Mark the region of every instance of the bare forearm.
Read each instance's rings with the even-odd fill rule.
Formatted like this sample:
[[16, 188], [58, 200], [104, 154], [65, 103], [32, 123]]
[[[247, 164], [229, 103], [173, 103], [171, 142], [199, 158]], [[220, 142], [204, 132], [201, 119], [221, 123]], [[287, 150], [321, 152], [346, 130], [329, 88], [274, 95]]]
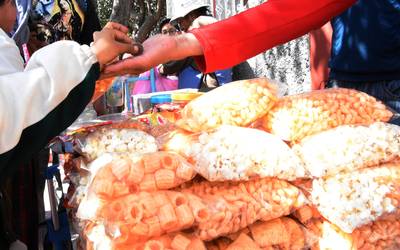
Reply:
[[192, 56], [198, 56], [203, 55], [203, 50], [200, 43], [194, 35], [190, 33], [185, 33], [175, 37], [175, 45], [176, 47], [171, 56], [176, 57], [174, 60], [179, 59], [181, 59]]

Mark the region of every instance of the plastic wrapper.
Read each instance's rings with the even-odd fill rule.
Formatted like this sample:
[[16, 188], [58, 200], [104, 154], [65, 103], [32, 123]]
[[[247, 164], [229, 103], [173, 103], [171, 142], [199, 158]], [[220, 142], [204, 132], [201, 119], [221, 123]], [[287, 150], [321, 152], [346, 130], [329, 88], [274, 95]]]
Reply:
[[184, 193], [191, 193], [201, 198], [208, 206], [210, 217], [206, 220], [200, 222], [195, 230], [202, 240], [208, 240], [214, 239], [219, 236], [234, 233], [252, 224], [258, 220], [266, 221], [289, 214], [294, 210], [302, 206], [306, 203], [305, 197], [297, 188], [282, 180], [265, 178], [265, 179], [252, 180], [247, 182], [231, 183], [227, 182], [221, 183], [217, 183], [201, 182], [183, 190]]
[[182, 156], [172, 152], [157, 152], [141, 155], [137, 160], [133, 160], [125, 156], [114, 156], [113, 160], [101, 168], [97, 173], [89, 189], [102, 199], [108, 200], [117, 198], [129, 194], [142, 191], [146, 191], [167, 190], [178, 186], [187, 181], [190, 181], [195, 175], [193, 166], [186, 161]]
[[247, 180], [253, 177], [275, 177], [288, 180], [292, 180], [298, 178], [302, 178], [306, 176], [304, 166], [300, 160], [294, 153], [289, 146], [277, 137], [261, 130], [224, 125], [213, 132], [205, 132], [199, 135], [198, 142], [192, 144], [189, 154], [194, 161], [196, 171], [207, 179], [211, 181], [240, 180]]
[[182, 118], [176, 122], [180, 127], [193, 132], [198, 132], [213, 129], [224, 124], [229, 125], [244, 126], [248, 125], [257, 119], [265, 115], [276, 102], [276, 87], [266, 79], [258, 78], [260, 79], [243, 80], [224, 85], [205, 94], [188, 103], [181, 112]]
[[359, 124], [370, 124], [376, 121], [381, 121], [385, 122], [389, 121], [393, 114], [386, 106], [368, 94], [351, 89], [335, 88], [337, 89], [326, 89], [303, 94], [288, 96], [282, 98], [277, 103], [262, 120], [263, 127], [269, 132], [278, 136], [282, 139], [288, 141], [297, 141], [309, 135], [342, 125]]
[[86, 250], [125, 250], [162, 250], [166, 249], [177, 250], [187, 250], [191, 249], [196, 250], [206, 250], [205, 244], [197, 237], [191, 234], [185, 233], [180, 232], [171, 234], [167, 234], [149, 239], [145, 241], [139, 242], [133, 241], [129, 237], [125, 237], [125, 235], [121, 235], [117, 238], [113, 240], [106, 234], [106, 230], [104, 225], [95, 225], [97, 226], [92, 226], [86, 230], [85, 234], [88, 241], [87, 245]]
[[346, 250], [366, 249], [370, 250], [381, 249], [389, 249], [391, 250], [400, 249], [400, 214], [396, 213], [385, 217], [356, 229], [351, 234], [343, 232], [339, 228], [322, 218], [315, 218], [306, 223], [305, 226], [309, 233], [309, 235], [313, 242], [311, 249], [315, 250], [319, 249]]
[[314, 179], [311, 194], [312, 202], [316, 207], [322, 216], [337, 226], [346, 233], [350, 233], [357, 228], [374, 221], [383, 216], [397, 211], [400, 206], [400, 163], [391, 163], [376, 167], [363, 169], [349, 173], [345, 173], [324, 179]]
[[304, 227], [289, 217], [281, 217], [265, 222], [257, 222], [235, 234], [220, 238], [207, 244], [208, 250], [240, 250], [249, 249], [253, 250], [270, 249], [279, 249], [298, 250], [307, 249], [308, 245], [307, 238], [308, 234]]
[[79, 207], [78, 215], [81, 219], [94, 220], [103, 206], [112, 201], [117, 200], [121, 197], [145, 191], [165, 190], [177, 187], [183, 183], [191, 180], [195, 176], [194, 167], [181, 156], [172, 152], [156, 152], [137, 156], [129, 157], [129, 155], [104, 155], [93, 162], [94, 167], [92, 167], [93, 175], [90, 184], [86, 190], [87, 195]]
[[372, 166], [391, 161], [400, 157], [400, 126], [378, 122], [368, 126], [356, 125], [345, 125], [304, 138], [300, 143], [293, 146], [293, 150], [303, 161], [308, 172], [314, 177], [321, 177], [329, 175], [333, 175], [339, 172], [349, 172], [358, 169]]
[[223, 235], [234, 233], [252, 224], [258, 220], [266, 221], [286, 215], [297, 208], [303, 206], [305, 202], [304, 196], [298, 189], [284, 181], [273, 179], [266, 179], [240, 183], [215, 185], [211, 183], [194, 184], [191, 188], [175, 191], [142, 192], [124, 196], [102, 204], [97, 211], [94, 220], [104, 224], [112, 240], [122, 237], [138, 242], [142, 242], [154, 237], [190, 228], [201, 240], [211, 240]]
[[155, 138], [148, 133], [140, 129], [132, 128], [127, 128], [122, 124], [114, 124], [111, 126], [105, 126], [97, 129], [93, 132], [84, 137], [79, 140], [81, 144], [81, 150], [84, 155], [88, 157], [88, 159], [93, 160], [105, 153], [134, 153], [141, 154], [145, 153], [156, 152], [158, 148]]

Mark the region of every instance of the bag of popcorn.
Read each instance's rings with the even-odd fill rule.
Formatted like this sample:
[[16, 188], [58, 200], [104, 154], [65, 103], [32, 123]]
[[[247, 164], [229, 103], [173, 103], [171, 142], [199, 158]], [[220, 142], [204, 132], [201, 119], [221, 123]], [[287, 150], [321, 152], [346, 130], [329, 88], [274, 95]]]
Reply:
[[287, 180], [306, 177], [304, 166], [288, 145], [277, 137], [266, 132], [256, 129], [224, 125], [211, 132], [204, 132], [198, 136], [198, 141], [191, 145], [189, 154], [195, 163], [195, 170], [204, 177], [210, 181], [241, 180], [247, 180], [253, 177], [275, 177]]
[[311, 194], [311, 200], [322, 216], [337, 226], [343, 231], [347, 233], [352, 233], [355, 229], [372, 222], [385, 215], [396, 212], [400, 207], [400, 163], [390, 163], [376, 167], [363, 169], [348, 173], [343, 173], [324, 179], [314, 179]]
[[277, 100], [276, 93], [276, 87], [270, 83], [267, 79], [259, 78], [255, 79], [238, 81], [227, 84], [208, 92], [188, 103], [181, 112], [182, 118], [176, 122], [180, 127], [193, 132], [198, 132], [216, 128], [221, 125], [247, 126], [259, 118], [263, 116], [270, 110]]
[[93, 160], [105, 153], [120, 153], [139, 154], [155, 152], [158, 150], [156, 139], [148, 133], [140, 129], [136, 128], [123, 127], [119, 126], [120, 127], [110, 126], [105, 126], [98, 128], [84, 137], [80, 137], [78, 140], [80, 147], [81, 153], [90, 160]]
[[338, 173], [343, 171], [348, 172], [358, 169], [372, 166], [391, 161], [400, 157], [400, 126], [392, 124], [379, 122], [366, 126], [360, 125], [345, 125], [310, 136], [306, 137], [297, 144], [292, 147], [294, 151], [304, 163], [307, 170], [312, 177], [321, 177]]

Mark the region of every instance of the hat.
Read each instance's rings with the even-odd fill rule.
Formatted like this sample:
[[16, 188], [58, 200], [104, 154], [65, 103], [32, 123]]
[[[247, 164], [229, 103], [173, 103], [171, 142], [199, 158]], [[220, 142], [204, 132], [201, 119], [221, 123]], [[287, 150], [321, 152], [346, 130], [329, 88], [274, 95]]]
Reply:
[[177, 20], [175, 19], [181, 18], [185, 16], [191, 12], [197, 9], [204, 7], [210, 7], [210, 5], [203, 0], [174, 0], [173, 9], [173, 13], [171, 18], [171, 22]]

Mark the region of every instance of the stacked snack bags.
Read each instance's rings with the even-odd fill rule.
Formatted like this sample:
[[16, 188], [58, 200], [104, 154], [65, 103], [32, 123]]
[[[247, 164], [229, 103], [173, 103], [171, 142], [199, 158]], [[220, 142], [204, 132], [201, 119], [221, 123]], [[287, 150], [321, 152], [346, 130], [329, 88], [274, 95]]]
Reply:
[[122, 126], [106, 127], [86, 136], [82, 148], [91, 173], [85, 195], [76, 214], [86, 225], [82, 233], [86, 240], [88, 249], [227, 249], [231, 250], [288, 249], [400, 249], [400, 231], [391, 225], [398, 225], [400, 210], [400, 127], [386, 123], [392, 114], [384, 105], [368, 95], [352, 90], [326, 90], [278, 99], [274, 86], [265, 79], [254, 79], [225, 85], [202, 95], [185, 106], [176, 124], [181, 130], [174, 129], [160, 137], [151, 135], [153, 128], [141, 129], [137, 126], [128, 131]]

